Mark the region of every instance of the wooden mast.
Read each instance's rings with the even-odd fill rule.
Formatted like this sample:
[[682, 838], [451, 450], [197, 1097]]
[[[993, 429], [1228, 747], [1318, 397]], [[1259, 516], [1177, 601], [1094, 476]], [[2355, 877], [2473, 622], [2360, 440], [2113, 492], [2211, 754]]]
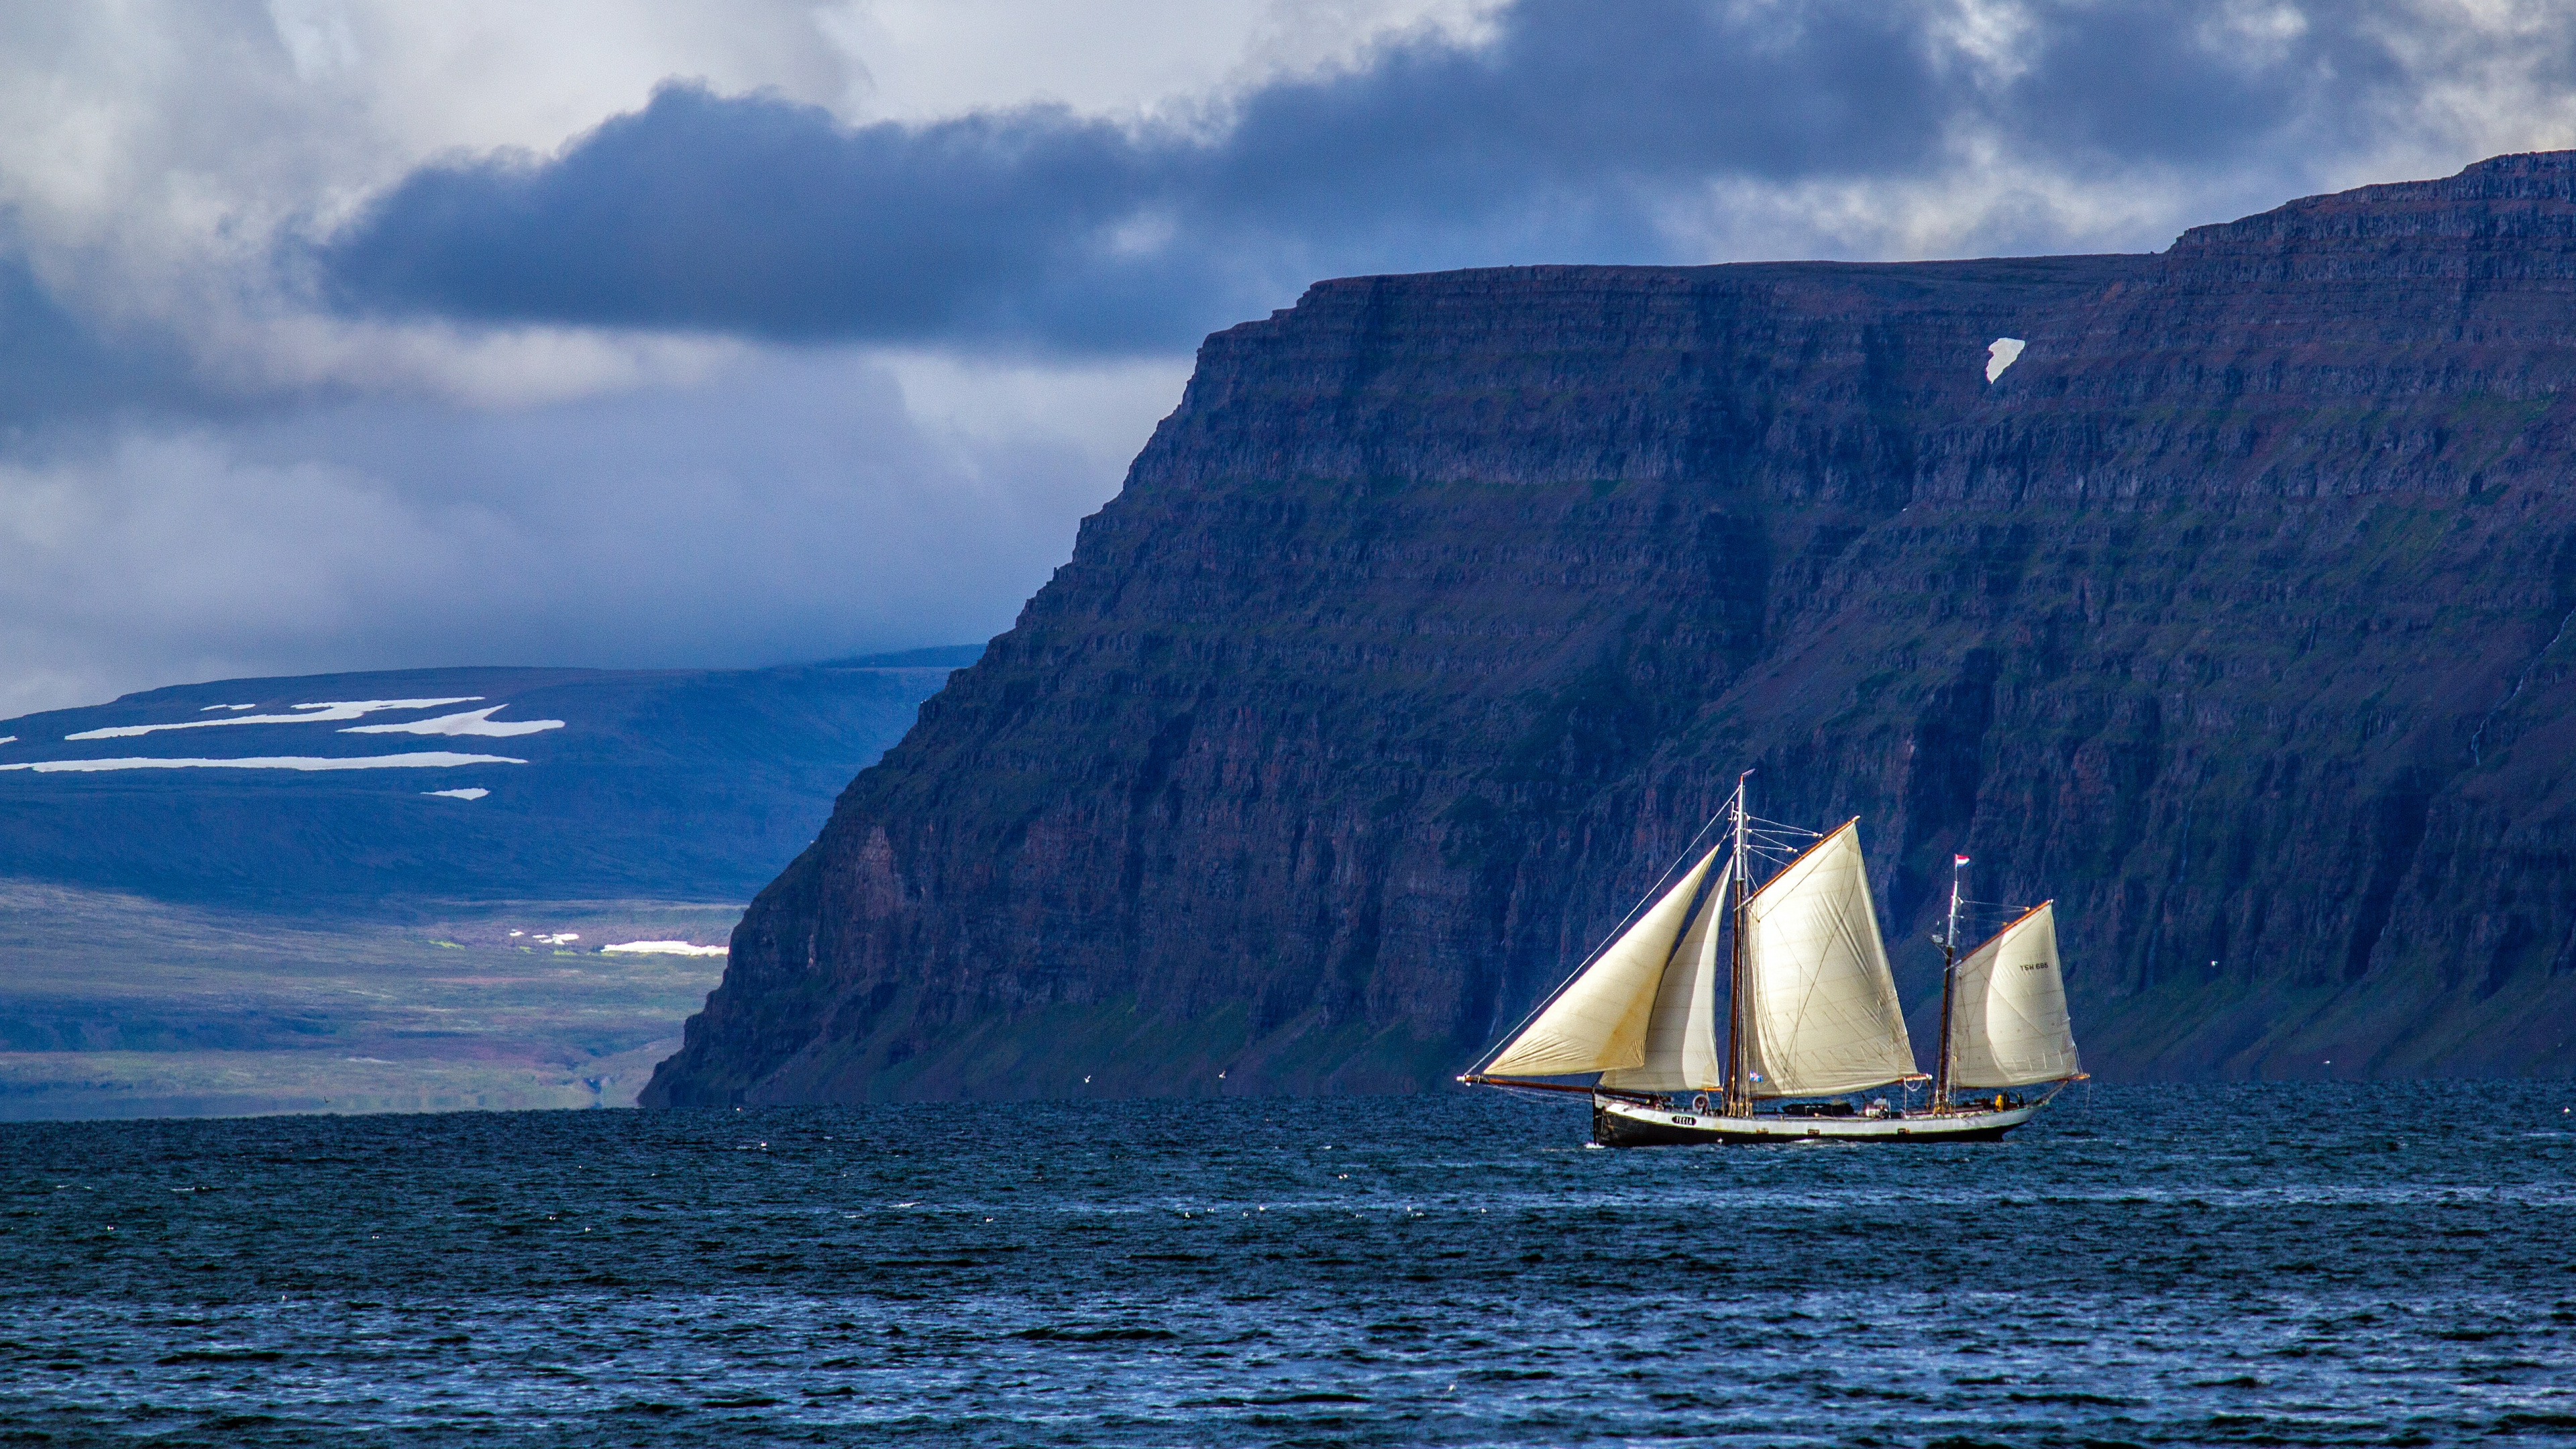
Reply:
[[1733, 803], [1733, 848], [1730, 981], [1727, 1073], [1721, 1116], [1740, 1117], [1750, 1115], [1751, 1101], [1746, 1080], [1744, 908], [1748, 895], [1749, 860], [1745, 852], [1746, 781], [1752, 771], [1741, 773]]
[[1936, 1115], [1947, 1115], [1952, 1065], [1952, 1020], [1961, 875], [1968, 858], [1954, 853], [1954, 871], [1946, 924], [1942, 938], [1944, 964], [1936, 1059], [1931, 1110]]

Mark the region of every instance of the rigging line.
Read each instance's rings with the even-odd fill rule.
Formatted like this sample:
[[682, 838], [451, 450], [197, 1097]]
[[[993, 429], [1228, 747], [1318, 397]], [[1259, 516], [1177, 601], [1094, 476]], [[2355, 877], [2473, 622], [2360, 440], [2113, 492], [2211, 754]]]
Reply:
[[1691, 862], [1699, 843], [1724, 815], [1722, 811], [1709, 819], [1691, 839], [1673, 865], [1664, 872], [1621, 920], [1579, 963], [1576, 967], [1478, 1059], [1467, 1075], [1476, 1075], [1532, 1022], [1560, 997], [1597, 960], [1661, 894], [1675, 873]]
[[[1748, 823], [1771, 823], [1776, 824], [1785, 823], [1774, 820], [1770, 817], [1757, 816], [1748, 812], [1746, 816]], [[1793, 826], [1792, 828], [1806, 829], [1806, 827]], [[1811, 832], [1820, 834], [1823, 832]]]

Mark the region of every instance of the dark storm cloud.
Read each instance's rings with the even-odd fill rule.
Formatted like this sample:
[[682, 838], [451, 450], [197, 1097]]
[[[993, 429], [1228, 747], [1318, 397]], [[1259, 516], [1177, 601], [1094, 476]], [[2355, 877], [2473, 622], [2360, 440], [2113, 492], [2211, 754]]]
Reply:
[[2278, 185], [2379, 139], [2425, 80], [2401, 62], [2409, 12], [2357, 4], [2317, 8], [2296, 25], [2234, 3], [2041, 4], [2022, 11], [1995, 66], [1963, 47], [1954, 5], [1863, 0], [1712, 4], [1673, 0], [1522, 0], [1480, 45], [1419, 38], [1380, 49], [1362, 69], [1255, 89], [1207, 127], [1124, 128], [1044, 107], [917, 125], [842, 126], [820, 109], [675, 85], [547, 160], [507, 155], [433, 166], [403, 181], [318, 255], [326, 285], [353, 309], [818, 338], [948, 342], [1000, 338], [1077, 349], [1164, 348], [1271, 303], [1313, 275], [1537, 260], [1665, 261], [1677, 248], [1661, 217], [1713, 184], [1917, 180], [1971, 167], [1970, 150], [2097, 180], [2114, 171], [2251, 171]]
[[609, 121], [549, 165], [499, 160], [421, 171], [405, 182], [329, 254], [333, 275], [355, 294], [473, 316], [746, 330], [775, 335], [916, 335], [960, 325], [977, 310], [1044, 285], [1072, 237], [1114, 219], [1150, 189], [1160, 159], [1113, 127], [1053, 110], [971, 117], [928, 127], [841, 129], [822, 111], [762, 97], [723, 99], [691, 86], [667, 86], [644, 111]]
[[[135, 412], [204, 407], [208, 401], [191, 381], [185, 357], [161, 336], [112, 336], [69, 311], [22, 257], [0, 245], [0, 433], [15, 435], [27, 428]], [[0, 217], [0, 238], [5, 238], [6, 220]]]

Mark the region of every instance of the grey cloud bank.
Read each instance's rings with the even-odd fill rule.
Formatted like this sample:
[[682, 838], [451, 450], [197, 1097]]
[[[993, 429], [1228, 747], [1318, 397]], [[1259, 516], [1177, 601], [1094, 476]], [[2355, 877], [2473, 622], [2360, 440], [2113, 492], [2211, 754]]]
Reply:
[[[2221, 2], [2000, 6], [1848, 0], [1786, 4], [1526, 0], [1499, 13], [1484, 43], [1427, 35], [1383, 45], [1360, 68], [1269, 83], [1191, 120], [1125, 126], [1044, 106], [925, 123], [846, 126], [822, 108], [678, 83], [546, 159], [505, 154], [432, 165], [393, 187], [314, 257], [327, 293], [341, 307], [470, 319], [726, 331], [768, 337], [1032, 344], [1076, 350], [1168, 350], [1285, 300], [1315, 275], [1535, 261], [1681, 261], [1809, 247], [1880, 250], [1923, 219], [1892, 215], [1900, 189], [2010, 182], [1994, 202], [1948, 195], [1950, 240], [1991, 251], [2157, 246], [2208, 211], [2136, 217], [2132, 199], [2083, 193], [2180, 189], [2193, 204], [2240, 195], [2268, 205], [2392, 144], [2427, 140], [2426, 96], [2444, 76], [2500, 67], [2562, 83], [2569, 47], [2457, 30], [2439, 7], [2357, 3], [2295, 10]], [[1856, 185], [1888, 188], [1887, 216], [1762, 217], [1766, 235], [1731, 234], [1724, 192]], [[2027, 205], [2035, 180], [2073, 204]]]

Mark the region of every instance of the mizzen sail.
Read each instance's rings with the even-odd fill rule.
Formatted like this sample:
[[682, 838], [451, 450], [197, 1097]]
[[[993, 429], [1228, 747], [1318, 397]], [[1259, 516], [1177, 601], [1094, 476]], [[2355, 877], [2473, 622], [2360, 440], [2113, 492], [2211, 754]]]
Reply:
[[2081, 1071], [2066, 1004], [2051, 903], [2044, 903], [2012, 923], [1956, 965], [1952, 986], [1950, 1083], [1956, 1088], [2004, 1088], [2070, 1079]]
[[1639, 1068], [1647, 1065], [1649, 1039], [1667, 971], [1695, 918], [1716, 914], [1713, 908], [1693, 911], [1720, 848], [1713, 849], [1606, 949], [1482, 1070], [1492, 1076], [1545, 1076]]
[[1867, 881], [1855, 821], [1821, 839], [1745, 902], [1742, 922], [1746, 996], [1741, 1013], [1748, 1095], [1759, 1098], [1823, 1095], [1882, 1084], [1917, 1074]]

